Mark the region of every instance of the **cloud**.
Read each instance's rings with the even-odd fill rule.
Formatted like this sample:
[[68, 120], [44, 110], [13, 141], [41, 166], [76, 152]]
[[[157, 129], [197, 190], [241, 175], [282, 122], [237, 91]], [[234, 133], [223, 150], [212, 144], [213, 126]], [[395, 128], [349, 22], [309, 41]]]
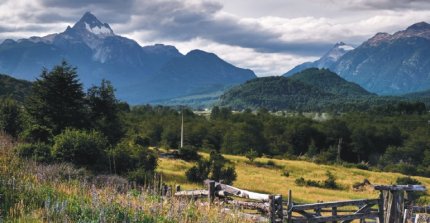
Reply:
[[135, 10], [140, 14], [134, 14], [129, 24], [120, 29], [124, 32], [134, 32], [142, 29], [144, 34], [143, 38], [150, 40], [165, 40], [188, 41], [197, 37], [214, 41], [223, 44], [253, 49], [259, 52], [286, 52], [298, 55], [313, 55], [325, 52], [332, 44], [321, 39], [317, 41], [304, 39], [301, 40], [289, 41], [282, 38], [284, 34], [282, 31], [275, 31], [258, 22], [258, 20], [246, 20], [230, 14], [224, 13], [220, 4], [215, 2], [205, 1], [150, 1], [141, 3]]
[[398, 10], [412, 9], [419, 10], [423, 10], [429, 7], [430, 6], [430, 2], [427, 0], [346, 0], [348, 1], [343, 1], [345, 2], [352, 8], [376, 9]]

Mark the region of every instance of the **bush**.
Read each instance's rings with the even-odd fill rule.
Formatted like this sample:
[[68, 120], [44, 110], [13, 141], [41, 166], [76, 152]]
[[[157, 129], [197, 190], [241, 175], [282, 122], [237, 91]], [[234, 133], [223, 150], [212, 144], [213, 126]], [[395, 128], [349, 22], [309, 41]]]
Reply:
[[219, 179], [216, 179], [214, 180], [221, 181], [226, 184], [232, 185], [234, 180], [236, 180], [237, 176], [237, 174], [234, 166], [228, 166], [226, 167], [221, 169], [220, 174], [220, 175]]
[[150, 145], [150, 138], [145, 136], [146, 137], [139, 136], [135, 136], [133, 140], [134, 142], [134, 144], [144, 147], [149, 147]]
[[329, 171], [326, 172], [327, 179], [323, 181], [323, 185], [322, 186], [323, 188], [334, 189], [338, 189], [339, 187], [339, 186], [336, 182], [336, 177]]
[[336, 183], [336, 179], [334, 175], [329, 171], [326, 172], [327, 179], [322, 182], [313, 180], [306, 180], [302, 177], [298, 178], [295, 180], [295, 184], [299, 186], [307, 186], [324, 188], [331, 189], [340, 189], [340, 186]]
[[415, 175], [417, 173], [417, 169], [416, 166], [408, 163], [400, 162], [401, 163], [394, 164], [390, 164], [386, 166], [385, 166], [383, 170], [387, 172], [394, 172], [411, 175]]
[[[423, 184], [419, 181], [411, 177], [407, 176], [408, 177], [398, 177], [396, 180], [396, 184], [401, 185], [421, 185]], [[407, 193], [408, 199], [409, 201], [413, 202], [418, 200], [421, 196], [425, 195], [425, 192], [418, 192], [414, 191], [416, 192], [409, 192]]]
[[222, 181], [227, 184], [232, 184], [237, 177], [237, 175], [234, 166], [227, 165], [227, 161], [220, 153], [216, 152], [211, 152], [209, 160], [199, 160], [197, 164], [186, 171], [186, 175], [188, 180], [194, 182], [201, 182], [206, 179], [209, 178], [216, 181]]
[[24, 141], [32, 143], [36, 143], [41, 142], [48, 143], [53, 137], [52, 130], [45, 126], [39, 125], [35, 124], [37, 125], [32, 125], [23, 131], [20, 136]]
[[150, 182], [153, 180], [154, 172], [148, 171], [142, 168], [138, 168], [128, 172], [127, 174], [128, 178], [129, 181], [133, 181], [139, 184], [142, 184]]
[[158, 159], [155, 153], [150, 150], [139, 145], [134, 144], [130, 145], [130, 144], [126, 142], [122, 142], [117, 145], [113, 150], [111, 154], [114, 160], [114, 169], [115, 173], [121, 174], [138, 169], [142, 170], [139, 172], [144, 172], [153, 173], [157, 165], [157, 161]]
[[21, 131], [22, 129], [22, 122], [20, 117], [21, 115], [21, 109], [19, 105], [14, 100], [10, 99], [0, 99], [0, 130], [4, 131], [8, 134], [16, 138]]
[[266, 164], [268, 166], [275, 167], [276, 165], [276, 163], [272, 160], [268, 160]]
[[200, 183], [206, 179], [208, 178], [210, 171], [210, 162], [204, 160], [200, 160], [197, 164], [186, 171], [186, 176], [188, 180], [192, 182], [196, 182]]
[[258, 157], [258, 153], [254, 150], [252, 149], [248, 151], [248, 153], [247, 151], [245, 155], [247, 159], [251, 162], [255, 162], [253, 161]]
[[106, 150], [108, 146], [108, 142], [106, 138], [100, 133], [95, 131], [88, 132], [79, 130], [67, 129], [62, 133], [58, 135], [54, 138], [53, 153], [54, 158], [60, 161], [64, 161], [73, 163], [79, 166], [84, 166], [96, 170], [106, 170], [108, 165], [108, 160]]
[[200, 155], [197, 152], [197, 148], [196, 148], [192, 146], [185, 146], [179, 149], [179, 155], [178, 153], [179, 158], [184, 160], [187, 161], [196, 161], [200, 159]]
[[282, 174], [282, 176], [289, 177], [290, 176], [290, 172], [288, 170], [284, 170]]
[[40, 162], [47, 162], [51, 161], [52, 158], [51, 153], [51, 148], [50, 146], [43, 143], [36, 143], [32, 144], [21, 144], [16, 147], [16, 151], [17, 155], [23, 158], [32, 159], [35, 161]]

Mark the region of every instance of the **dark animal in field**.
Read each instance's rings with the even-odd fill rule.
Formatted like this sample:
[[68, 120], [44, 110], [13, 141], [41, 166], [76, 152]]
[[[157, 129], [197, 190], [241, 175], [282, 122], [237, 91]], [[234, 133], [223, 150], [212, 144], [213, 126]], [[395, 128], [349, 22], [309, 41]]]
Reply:
[[352, 187], [353, 187], [353, 190], [365, 190], [363, 189], [367, 186], [365, 185], [372, 185], [368, 179], [364, 179], [363, 182], [359, 183], [358, 181], [358, 183], [354, 183]]

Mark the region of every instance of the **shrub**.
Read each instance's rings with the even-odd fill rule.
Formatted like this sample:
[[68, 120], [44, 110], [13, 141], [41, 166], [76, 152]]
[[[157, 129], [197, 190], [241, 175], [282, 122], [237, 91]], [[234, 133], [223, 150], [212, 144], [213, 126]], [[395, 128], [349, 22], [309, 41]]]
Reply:
[[237, 177], [237, 175], [234, 166], [227, 165], [227, 161], [219, 152], [211, 152], [209, 160], [199, 160], [197, 164], [186, 171], [186, 175], [188, 180], [194, 182], [201, 182], [206, 179], [209, 178], [216, 181], [222, 181], [227, 184], [231, 184]]
[[214, 178], [214, 180], [221, 181], [226, 184], [227, 184], [231, 185], [236, 178], [237, 178], [237, 174], [234, 166], [228, 166], [226, 167], [221, 169], [220, 172], [220, 176], [217, 180], [217, 178]]
[[306, 186], [306, 180], [302, 177], [298, 178], [296, 178], [295, 183], [296, 185], [301, 186]]
[[186, 171], [186, 176], [189, 181], [193, 182], [197, 182], [201, 183], [204, 180], [208, 178], [210, 171], [210, 162], [209, 162], [205, 160], [199, 160], [196, 165], [192, 167]]
[[[409, 176], [405, 177], [398, 177], [396, 180], [396, 184], [401, 185], [421, 185], [423, 184], [419, 181]], [[425, 192], [419, 192], [413, 191], [415, 192], [409, 192], [407, 193], [408, 199], [409, 201], [413, 202], [418, 200], [421, 196], [425, 195]]]
[[266, 164], [268, 166], [275, 167], [276, 165], [276, 163], [272, 160], [268, 160]]
[[105, 169], [108, 165], [108, 161], [107, 157], [106, 150], [108, 146], [108, 142], [106, 138], [100, 133], [95, 131], [88, 132], [79, 130], [67, 129], [62, 133], [58, 135], [54, 138], [53, 155], [57, 160], [69, 162], [96, 170], [101, 170]]
[[35, 124], [37, 125], [32, 125], [23, 131], [20, 136], [22, 140], [33, 143], [41, 142], [48, 143], [53, 137], [52, 130], [45, 126], [39, 125]]
[[327, 179], [322, 182], [313, 180], [306, 180], [302, 177], [298, 178], [295, 180], [295, 184], [299, 186], [307, 186], [324, 188], [331, 189], [338, 189], [341, 187], [336, 183], [336, 179], [334, 175], [329, 171], [326, 172]]
[[251, 162], [255, 162], [253, 161], [258, 157], [258, 153], [254, 150], [252, 149], [248, 151], [248, 153], [247, 151], [245, 155], [247, 159]]
[[138, 169], [142, 170], [139, 172], [144, 172], [153, 173], [157, 165], [157, 161], [158, 159], [155, 153], [150, 150], [139, 145], [134, 144], [130, 144], [126, 142], [122, 142], [117, 145], [113, 150], [111, 154], [114, 160], [114, 169], [115, 173], [121, 174]]
[[22, 122], [20, 117], [21, 115], [21, 109], [19, 105], [14, 100], [10, 99], [0, 99], [0, 130], [4, 131], [8, 134], [16, 138], [21, 131], [22, 129]]
[[35, 161], [40, 162], [47, 162], [51, 161], [52, 158], [51, 153], [51, 148], [50, 146], [43, 143], [38, 143], [30, 144], [26, 143], [28, 144], [21, 144], [16, 147], [16, 151], [17, 155], [23, 158], [32, 159]]
[[336, 181], [336, 177], [329, 171], [326, 172], [327, 179], [323, 181], [323, 183], [322, 187], [332, 189], [338, 189], [339, 187], [339, 186]]
[[139, 136], [135, 136], [133, 140], [134, 142], [134, 144], [144, 147], [149, 147], [150, 145], [150, 138], [145, 136], [146, 137]]
[[128, 179], [129, 181], [133, 181], [139, 184], [143, 184], [151, 181], [152, 180], [153, 180], [154, 173], [150, 171], [148, 171], [143, 168], [137, 168], [127, 173]]
[[197, 152], [197, 148], [196, 148], [192, 146], [185, 146], [179, 149], [179, 155], [178, 153], [179, 158], [188, 161], [196, 161], [200, 159], [200, 155]]
[[417, 169], [416, 166], [408, 163], [400, 162], [401, 163], [394, 164], [390, 164], [386, 166], [385, 166], [383, 170], [387, 172], [394, 172], [411, 175], [415, 175], [417, 173]]

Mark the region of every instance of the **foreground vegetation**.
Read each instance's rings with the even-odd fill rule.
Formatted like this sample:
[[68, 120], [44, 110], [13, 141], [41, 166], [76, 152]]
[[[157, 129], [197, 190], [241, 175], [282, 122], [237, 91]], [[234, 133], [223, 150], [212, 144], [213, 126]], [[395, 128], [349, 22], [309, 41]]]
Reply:
[[228, 214], [222, 213], [220, 207], [214, 206], [208, 207], [186, 200], [177, 199], [173, 197], [160, 197], [158, 193], [133, 186], [127, 179], [113, 175], [94, 175], [84, 169], [66, 163], [50, 164], [43, 164], [19, 158], [14, 152], [15, 144], [12, 139], [4, 134], [0, 134], [0, 192], [1, 196], [0, 217], [2, 222], [149, 222], [248, 222], [234, 213]]

